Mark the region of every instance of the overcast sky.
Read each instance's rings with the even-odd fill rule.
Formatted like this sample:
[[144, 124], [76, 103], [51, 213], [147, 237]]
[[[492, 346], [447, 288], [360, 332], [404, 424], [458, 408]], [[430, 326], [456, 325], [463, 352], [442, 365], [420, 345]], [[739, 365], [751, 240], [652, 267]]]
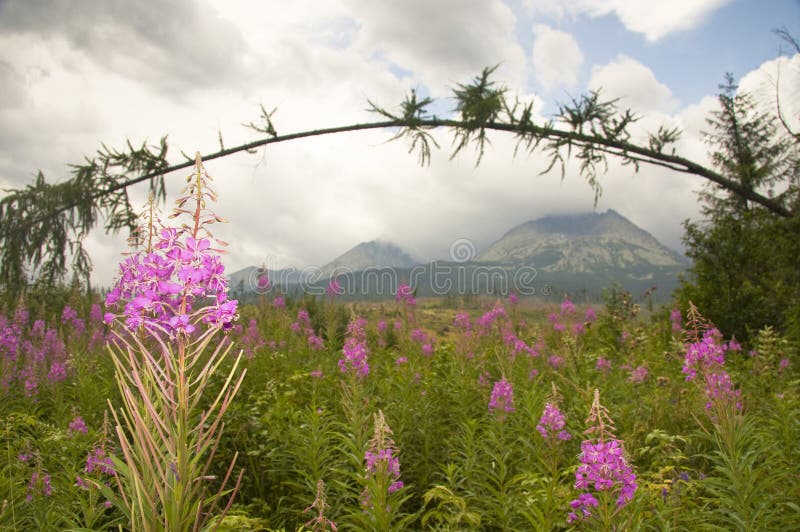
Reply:
[[[93, 154], [101, 143], [122, 148], [127, 137], [136, 143], [169, 135], [173, 163], [181, 160], [180, 152], [216, 152], [220, 130], [228, 147], [257, 137], [240, 124], [258, 119], [259, 105], [278, 109], [273, 120], [280, 134], [376, 119], [366, 111], [368, 99], [393, 109], [410, 89], [441, 99], [434, 108], [440, 116], [452, 109], [451, 89], [478, 74], [484, 66], [500, 64], [495, 77], [522, 99], [534, 99], [541, 117], [551, 117], [560, 102], [597, 87], [645, 116], [640, 128], [655, 131], [661, 123], [684, 130], [678, 153], [706, 164], [701, 132], [726, 71], [771, 103], [778, 71], [784, 92], [799, 100], [800, 56], [787, 57], [787, 45], [771, 32], [779, 26], [800, 34], [800, 3], [795, 0], [677, 0], [663, 3], [640, 0], [446, 0], [228, 1], [174, 0], [157, 2], [0, 0], [0, 188], [25, 186], [40, 168], [51, 182], [67, 178], [69, 165]], [[280, 143], [254, 155], [242, 154], [206, 164], [221, 198], [215, 210], [231, 221], [216, 234], [229, 242], [228, 271], [265, 262], [272, 267], [321, 265], [360, 242], [378, 238], [395, 242], [418, 259], [446, 258], [452, 241], [467, 237], [481, 250], [516, 224], [546, 215], [615, 209], [672, 248], [681, 249], [682, 220], [697, 217], [699, 179], [644, 166], [638, 174], [614, 164], [602, 179], [604, 194], [594, 207], [592, 191], [575, 172], [538, 176], [544, 165], [542, 156], [513, 155], [512, 138], [497, 133], [479, 168], [470, 152], [449, 161], [450, 140], [443, 132], [437, 136], [444, 150], [434, 155], [431, 167], [420, 168], [404, 143], [385, 143], [390, 131], [368, 131]], [[109, 284], [125, 240], [96, 233], [89, 240], [97, 282]], [[167, 176], [169, 206], [181, 188], [186, 172]], [[144, 203], [146, 190], [132, 190], [134, 205]]]

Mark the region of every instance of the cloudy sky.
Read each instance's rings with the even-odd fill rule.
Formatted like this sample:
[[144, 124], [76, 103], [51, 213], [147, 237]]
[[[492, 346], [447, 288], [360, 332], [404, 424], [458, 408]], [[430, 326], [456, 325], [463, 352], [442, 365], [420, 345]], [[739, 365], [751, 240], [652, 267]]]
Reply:
[[[800, 3], [795, 0], [677, 0], [665, 3], [636, 0], [412, 0], [381, 2], [364, 0], [252, 1], [169, 0], [160, 2], [0, 0], [0, 188], [24, 186], [40, 168], [51, 182], [67, 178], [69, 167], [104, 144], [122, 147], [126, 139], [139, 143], [169, 135], [173, 163], [181, 160], [180, 152], [216, 152], [220, 131], [227, 147], [257, 138], [240, 124], [258, 119], [259, 104], [278, 110], [273, 118], [279, 134], [375, 120], [366, 110], [368, 99], [393, 109], [410, 89], [439, 99], [434, 109], [441, 117], [452, 110], [451, 89], [478, 74], [483, 67], [498, 64], [496, 79], [522, 100], [535, 99], [540, 117], [551, 117], [560, 103], [593, 88], [642, 114], [641, 130], [654, 130], [662, 123], [684, 130], [678, 153], [703, 163], [707, 161], [701, 133], [723, 75], [729, 71], [748, 89], [772, 103], [778, 71], [784, 93], [797, 95], [800, 60], [771, 30], [781, 27], [800, 34]], [[493, 146], [476, 169], [472, 152], [449, 161], [450, 138], [443, 132], [437, 136], [443, 149], [422, 169], [403, 143], [385, 143], [390, 131], [369, 131], [281, 143], [253, 155], [243, 154], [207, 163], [220, 197], [216, 211], [230, 220], [217, 234], [232, 243], [227, 261], [229, 271], [266, 262], [273, 267], [324, 264], [357, 243], [377, 238], [393, 241], [421, 260], [447, 257], [451, 242], [467, 237], [482, 249], [515, 225], [543, 215], [615, 209], [671, 247], [681, 249], [682, 220], [697, 217], [699, 179], [651, 168], [634, 171], [613, 164], [602, 181], [604, 193], [595, 207], [591, 190], [575, 172], [538, 176], [544, 165], [542, 156], [514, 155], [512, 139], [499, 133], [491, 137]], [[125, 240], [96, 233], [90, 239], [96, 282], [109, 283]], [[185, 172], [167, 176], [170, 204], [181, 187]], [[145, 189], [132, 190], [135, 205], [145, 202]]]

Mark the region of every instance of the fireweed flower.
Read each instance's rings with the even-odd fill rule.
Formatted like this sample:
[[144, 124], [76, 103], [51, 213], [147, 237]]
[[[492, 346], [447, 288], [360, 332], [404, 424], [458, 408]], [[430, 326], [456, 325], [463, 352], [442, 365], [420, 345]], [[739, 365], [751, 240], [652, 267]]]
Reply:
[[502, 335], [503, 341], [506, 346], [511, 347], [511, 356], [512, 360], [519, 354], [524, 353], [531, 357], [537, 357], [538, 353], [535, 349], [528, 345], [524, 340], [520, 339], [509, 325], [503, 330]]
[[480, 329], [480, 334], [484, 335], [490, 333], [493, 325], [501, 319], [507, 319], [507, 314], [504, 308], [499, 305], [497, 305], [485, 313], [476, 320], [475, 325]]
[[422, 344], [428, 341], [428, 337], [426, 333], [421, 329], [416, 329], [411, 330], [410, 337], [412, 341]]
[[615, 438], [612, 432], [614, 427], [606, 409], [600, 404], [599, 391], [595, 389], [593, 402], [587, 422], [589, 426], [586, 434], [597, 434], [594, 438], [584, 440], [581, 445], [580, 464], [576, 472], [575, 488], [584, 492], [570, 503], [572, 511], [568, 514], [567, 523], [588, 519], [602, 511], [608, 520], [616, 513], [616, 509], [601, 507], [599, 499], [604, 500], [607, 494], [615, 498], [616, 508], [621, 508], [632, 500], [637, 487], [636, 476], [628, 462], [622, 441]]
[[256, 319], [251, 319], [246, 330], [240, 338], [240, 343], [243, 349], [245, 355], [248, 359], [252, 359], [255, 355], [255, 352], [266, 344], [266, 342], [260, 333]]
[[714, 372], [705, 374], [706, 394], [708, 400], [705, 406], [707, 410], [711, 410], [714, 405], [732, 404], [736, 410], [742, 410], [742, 404], [740, 399], [741, 391], [733, 389], [733, 383], [729, 374], [723, 369], [719, 369]]
[[[400, 478], [400, 464], [397, 456], [398, 452], [395, 442], [391, 438], [392, 432], [385, 419], [383, 412], [379, 410], [374, 416], [374, 431], [373, 436], [369, 443], [369, 447], [365, 454], [365, 469], [369, 477], [377, 477], [385, 481], [388, 494], [394, 493], [404, 486]], [[369, 494], [365, 492], [361, 502], [366, 505], [370, 505]]]
[[630, 372], [629, 381], [633, 383], [640, 383], [644, 382], [647, 378], [649, 374], [648, 369], [644, 366], [639, 366]]
[[[176, 234], [177, 230], [163, 229], [154, 250], [126, 257], [120, 265], [118, 279], [106, 298], [106, 306], [111, 309], [121, 308], [127, 327], [134, 330], [143, 327], [153, 332], [162, 331], [172, 336], [179, 333], [190, 334], [194, 331], [195, 324], [200, 321], [228, 329], [236, 317], [237, 301], [227, 299], [227, 282], [220, 256], [211, 249], [211, 241], [205, 238], [197, 239], [182, 231]], [[106, 322], [111, 321], [118, 316], [106, 314]]]
[[67, 324], [73, 320], [78, 318], [78, 314], [76, 310], [73, 309], [68, 305], [63, 308], [61, 318], [62, 324]]
[[589, 323], [591, 323], [597, 320], [597, 318], [596, 311], [591, 307], [590, 307], [586, 309], [585, 316], [585, 321]]
[[454, 320], [454, 326], [460, 329], [467, 330], [471, 330], [471, 322], [469, 314], [463, 312], [459, 312], [456, 316]]
[[79, 432], [84, 434], [88, 434], [88, 429], [85, 422], [81, 416], [77, 416], [68, 424], [68, 433], [77, 433]]
[[498, 418], [502, 420], [505, 413], [511, 413], [515, 411], [513, 404], [513, 385], [504, 378], [499, 381], [495, 382], [490, 398], [488, 406], [489, 413], [490, 412], [499, 414]]
[[548, 441], [554, 441], [558, 440], [565, 441], [571, 439], [571, 435], [567, 431], [563, 430], [566, 424], [564, 416], [556, 404], [549, 402], [545, 406], [543, 413], [536, 428], [543, 438]]
[[327, 295], [331, 297], [343, 294], [343, 290], [337, 278], [332, 278], [329, 283], [326, 290]]
[[404, 284], [400, 284], [397, 288], [395, 298], [397, 302], [410, 307], [416, 305], [416, 300], [413, 291], [409, 285]]
[[330, 509], [330, 505], [326, 503], [326, 498], [323, 479], [317, 480], [316, 497], [312, 504], [303, 511], [303, 513], [314, 512], [317, 514], [304, 524], [304, 527], [309, 528], [315, 532], [331, 530], [333, 532], [337, 532], [337, 524], [324, 515], [326, 511]]
[[576, 308], [573, 302], [566, 297], [561, 304], [560, 311], [561, 315], [570, 315], [575, 314]]
[[[227, 297], [228, 282], [218, 249], [214, 249], [210, 238], [203, 238], [203, 234], [211, 236], [205, 225], [223, 220], [203, 206], [205, 194], [199, 177], [193, 194], [198, 196], [193, 230], [188, 224], [179, 228], [157, 227], [157, 221], [151, 213], [146, 230], [150, 236], [147, 248], [127, 256], [119, 266], [118, 278], [105, 300], [106, 308], [105, 322], [110, 323], [124, 316], [125, 324], [131, 331], [143, 328], [155, 334], [164, 333], [172, 337], [178, 334], [191, 335], [199, 323], [229, 329], [236, 318], [237, 301]], [[190, 212], [180, 208], [191, 196], [179, 199], [179, 209], [175, 212]]]
[[257, 290], [261, 293], [268, 291], [271, 287], [271, 282], [267, 274], [264, 272], [257, 276], [256, 284]]
[[717, 340], [720, 335], [719, 331], [715, 329], [710, 329], [704, 332], [703, 338], [699, 342], [687, 344], [682, 371], [686, 376], [687, 381], [693, 380], [697, 376], [698, 372], [705, 372], [717, 366], [723, 366], [725, 361], [725, 356], [726, 346], [717, 342]]
[[91, 473], [95, 471], [111, 476], [116, 474], [111, 457], [107, 455], [103, 446], [93, 448], [88, 454], [86, 459], [85, 472], [87, 473]]
[[369, 351], [367, 344], [365, 328], [367, 323], [363, 318], [354, 317], [348, 325], [345, 342], [342, 350], [343, 356], [338, 362], [339, 367], [343, 373], [351, 372], [360, 378], [366, 377], [369, 373], [369, 366], [367, 358]]
[[[717, 407], [732, 405], [735, 410], [742, 410], [741, 391], [734, 389], [732, 379], [724, 368], [725, 360], [725, 352], [732, 346], [740, 348], [734, 340], [727, 344], [722, 342], [721, 333], [716, 329], [705, 330], [702, 340], [687, 345], [682, 371], [686, 376], [687, 381], [693, 380], [699, 376], [705, 384], [705, 390], [707, 401], [705, 406], [706, 410], [713, 410]], [[711, 413], [712, 418], [715, 413]]]
[[676, 308], [671, 311], [669, 319], [671, 323], [672, 331], [677, 332], [681, 331], [682, 327], [682, 318], [681, 311]]
[[595, 368], [599, 371], [606, 373], [611, 370], [612, 366], [611, 362], [603, 357], [598, 357]]
[[32, 502], [35, 495], [40, 494], [44, 496], [52, 496], [52, 490], [50, 475], [46, 472], [35, 471], [32, 474], [26, 489], [26, 498], [27, 502]]

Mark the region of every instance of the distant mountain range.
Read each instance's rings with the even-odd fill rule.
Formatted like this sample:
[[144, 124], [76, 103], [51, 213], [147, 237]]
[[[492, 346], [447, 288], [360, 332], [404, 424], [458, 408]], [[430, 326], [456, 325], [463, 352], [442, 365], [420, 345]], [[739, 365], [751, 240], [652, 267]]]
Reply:
[[[284, 292], [306, 292], [322, 294], [330, 278], [335, 276], [343, 286], [346, 298], [380, 298], [392, 296], [398, 283], [410, 283], [421, 296], [496, 294], [514, 292], [524, 295], [554, 296], [560, 298], [563, 293], [596, 300], [605, 288], [615, 283], [634, 293], [640, 293], [655, 285], [663, 299], [678, 285], [678, 276], [690, 266], [688, 259], [659, 243], [654, 237], [612, 209], [603, 213], [549, 216], [523, 223], [513, 228], [477, 255], [458, 256], [451, 248], [452, 260], [421, 263], [392, 242], [374, 241], [360, 243], [322, 267], [298, 271], [292, 268], [267, 272], [268, 277]], [[250, 267], [230, 274], [230, 287], [242, 296], [255, 290], [258, 268]]]

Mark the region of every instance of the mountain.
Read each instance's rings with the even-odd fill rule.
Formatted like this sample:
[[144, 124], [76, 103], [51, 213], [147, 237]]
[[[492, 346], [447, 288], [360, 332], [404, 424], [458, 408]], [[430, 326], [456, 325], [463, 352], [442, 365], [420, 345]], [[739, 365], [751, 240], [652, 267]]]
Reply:
[[[686, 258], [664, 246], [650, 234], [613, 210], [603, 213], [549, 216], [529, 221], [514, 227], [471, 261], [437, 261], [421, 264], [395, 244], [376, 240], [360, 243], [321, 268], [311, 267], [298, 270], [294, 267], [267, 272], [274, 290], [287, 294], [324, 295], [330, 276], [336, 275], [345, 292], [339, 297], [352, 300], [390, 298], [400, 283], [412, 283], [419, 296], [435, 296], [502, 295], [511, 292], [560, 300], [565, 293], [586, 300], [599, 300], [605, 289], [614, 284], [638, 296], [656, 285], [659, 299], [666, 298], [679, 283], [679, 275], [691, 265]], [[230, 274], [230, 286], [242, 296], [257, 293], [258, 268], [250, 267]]]
[[362, 242], [322, 267], [322, 277], [327, 279], [331, 274], [339, 272], [355, 272], [379, 268], [393, 268], [398, 269], [409, 268], [419, 263], [394, 243], [375, 240], [368, 242]]
[[476, 262], [512, 265], [523, 265], [532, 266], [543, 272], [559, 272], [579, 274], [587, 274], [612, 271], [623, 271], [643, 273], [652, 269], [684, 269], [689, 262], [676, 252], [662, 245], [653, 236], [613, 210], [609, 210], [604, 213], [550, 216], [526, 222], [513, 228], [476, 257]]

